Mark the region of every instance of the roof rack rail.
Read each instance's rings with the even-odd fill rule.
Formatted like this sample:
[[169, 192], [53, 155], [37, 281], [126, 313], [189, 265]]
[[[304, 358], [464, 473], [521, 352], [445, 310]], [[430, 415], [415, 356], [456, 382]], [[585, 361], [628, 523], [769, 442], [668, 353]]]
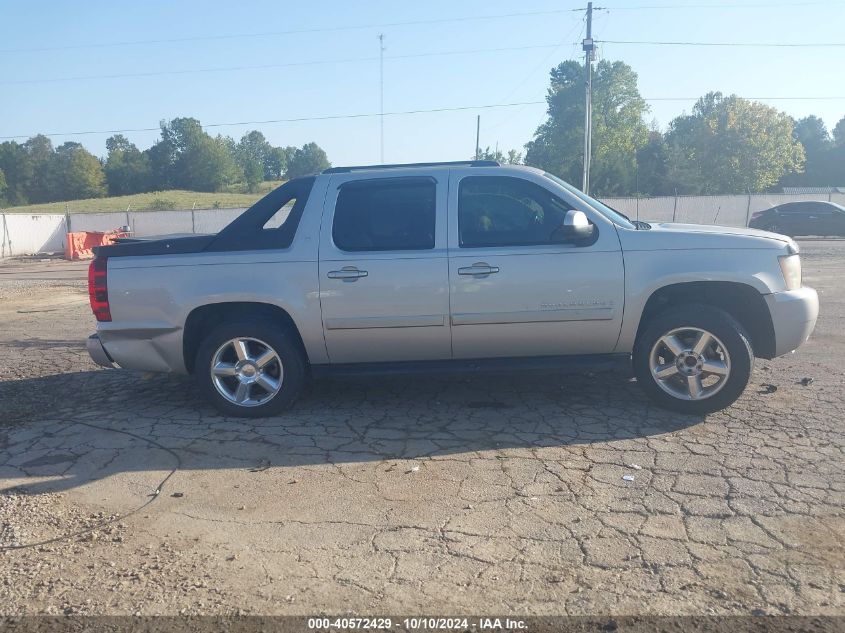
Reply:
[[375, 170], [380, 169], [403, 168], [431, 167], [442, 166], [459, 166], [482, 167], [500, 166], [499, 161], [487, 160], [471, 160], [469, 161], [426, 162], [420, 163], [394, 164], [370, 165], [354, 166], [334, 167], [323, 170], [321, 173], [325, 174], [342, 173], [347, 173], [360, 170]]

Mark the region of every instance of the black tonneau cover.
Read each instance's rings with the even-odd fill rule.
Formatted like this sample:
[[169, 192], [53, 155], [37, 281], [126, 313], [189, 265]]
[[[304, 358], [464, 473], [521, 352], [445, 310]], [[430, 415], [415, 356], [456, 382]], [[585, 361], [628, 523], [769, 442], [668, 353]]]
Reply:
[[115, 244], [97, 247], [93, 250], [97, 256], [111, 257], [157, 255], [180, 254], [203, 252], [215, 241], [216, 235], [204, 235], [163, 237], [158, 239], [145, 239], [125, 238], [117, 240]]
[[[159, 238], [120, 238], [113, 245], [94, 247], [94, 253], [101, 257], [118, 257], [185, 254], [204, 252], [216, 252], [288, 248], [292, 242], [313, 184], [316, 177], [304, 177], [291, 180], [269, 193], [216, 234], [163, 236]], [[296, 200], [287, 219], [279, 228], [264, 229], [264, 225], [280, 209], [291, 200]]]

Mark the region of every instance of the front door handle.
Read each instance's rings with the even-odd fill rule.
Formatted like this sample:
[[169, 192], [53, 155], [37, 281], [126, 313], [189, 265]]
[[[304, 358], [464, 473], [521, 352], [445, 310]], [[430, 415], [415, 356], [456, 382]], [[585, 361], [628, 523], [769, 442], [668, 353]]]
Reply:
[[472, 266], [459, 268], [457, 273], [460, 275], [469, 275], [476, 276], [487, 275], [499, 272], [499, 267], [489, 265], [483, 262], [475, 263]]
[[327, 273], [328, 278], [333, 279], [340, 279], [346, 281], [354, 281], [359, 278], [368, 277], [368, 271], [360, 270], [355, 267], [345, 267], [340, 270], [334, 270]]

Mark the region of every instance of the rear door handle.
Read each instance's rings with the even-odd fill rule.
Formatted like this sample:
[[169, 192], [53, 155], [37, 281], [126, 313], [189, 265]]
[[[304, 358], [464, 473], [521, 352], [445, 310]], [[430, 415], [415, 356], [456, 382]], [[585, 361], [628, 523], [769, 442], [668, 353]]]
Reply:
[[343, 269], [330, 271], [327, 274], [328, 278], [333, 279], [340, 279], [346, 281], [354, 281], [359, 278], [368, 277], [368, 271], [358, 269], [354, 267], [344, 267]]
[[487, 275], [499, 272], [499, 267], [489, 265], [480, 261], [479, 263], [474, 263], [472, 266], [459, 268], [457, 273], [460, 275], [469, 275], [474, 276]]

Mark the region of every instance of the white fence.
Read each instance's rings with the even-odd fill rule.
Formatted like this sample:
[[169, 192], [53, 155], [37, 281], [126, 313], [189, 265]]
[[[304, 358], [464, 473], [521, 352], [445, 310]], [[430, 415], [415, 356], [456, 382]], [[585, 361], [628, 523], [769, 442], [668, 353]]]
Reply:
[[753, 213], [787, 202], [815, 200], [829, 201], [845, 205], [845, 194], [832, 193], [830, 194], [761, 194], [722, 196], [690, 196], [643, 198], [610, 198], [603, 200], [609, 205], [632, 218], [655, 222], [675, 222], [705, 224], [715, 224], [737, 227], [744, 227]]
[[97, 213], [47, 214], [36, 215], [4, 213], [0, 214], [0, 257], [5, 257], [43, 253], [64, 252], [67, 231], [107, 231], [128, 225], [136, 236], [147, 237], [179, 233], [216, 233], [243, 212], [245, 208], [229, 209], [211, 209]]
[[[95, 213], [47, 214], [40, 215], [0, 213], [0, 257], [37, 254], [64, 251], [67, 231], [106, 231], [128, 225], [139, 238], [177, 233], [216, 233], [243, 212], [244, 208]], [[845, 205], [845, 194], [761, 194], [722, 196], [689, 196], [642, 198], [606, 198], [606, 203], [632, 218], [656, 222], [675, 222], [722, 225], [740, 227], [745, 226], [752, 213], [791, 201], [824, 200]]]

